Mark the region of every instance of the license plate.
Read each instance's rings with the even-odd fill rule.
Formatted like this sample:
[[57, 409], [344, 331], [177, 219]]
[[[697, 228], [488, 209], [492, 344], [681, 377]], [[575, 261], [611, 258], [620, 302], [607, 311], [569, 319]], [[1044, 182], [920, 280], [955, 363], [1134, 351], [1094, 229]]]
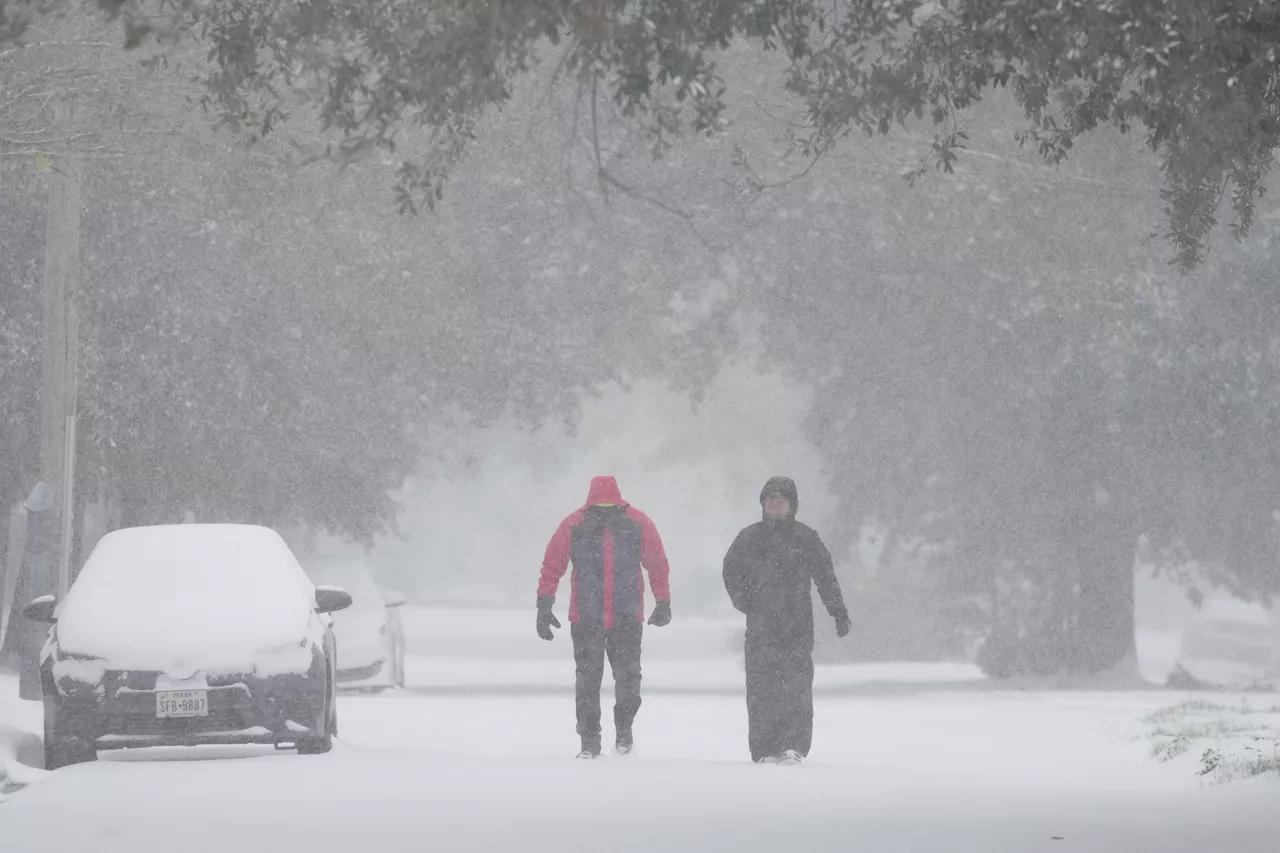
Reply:
[[207, 690], [186, 690], [182, 691], [157, 691], [156, 696], [156, 717], [161, 718], [202, 717], [208, 716]]

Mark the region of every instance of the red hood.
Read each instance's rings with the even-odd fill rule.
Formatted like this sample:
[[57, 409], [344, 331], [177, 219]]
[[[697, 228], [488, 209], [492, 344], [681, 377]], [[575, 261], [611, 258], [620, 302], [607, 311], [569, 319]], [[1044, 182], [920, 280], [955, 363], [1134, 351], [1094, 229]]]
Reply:
[[610, 476], [598, 476], [592, 478], [589, 493], [584, 506], [591, 506], [601, 504], [609, 504], [620, 505], [624, 503], [620, 490], [614, 477]]

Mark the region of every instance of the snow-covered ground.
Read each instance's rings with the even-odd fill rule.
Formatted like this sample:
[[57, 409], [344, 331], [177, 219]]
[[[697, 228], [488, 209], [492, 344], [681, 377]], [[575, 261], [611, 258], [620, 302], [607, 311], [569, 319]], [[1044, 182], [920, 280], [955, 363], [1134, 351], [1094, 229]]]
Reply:
[[1050, 850], [1128, 853], [1146, 847], [1166, 853], [1274, 850], [1280, 824], [1273, 807], [1280, 785], [1269, 780], [1206, 788], [1183, 769], [1152, 760], [1140, 720], [1169, 703], [1165, 693], [1040, 695], [992, 692], [819, 700], [815, 752], [805, 768], [755, 766], [744, 758], [745, 713], [734, 697], [666, 696], [648, 700], [637, 723], [637, 753], [593, 762], [574, 762], [573, 709], [569, 697], [426, 697], [409, 694], [342, 698], [342, 741], [329, 756], [304, 757], [255, 749], [157, 750], [108, 755], [97, 763], [60, 770], [0, 804], [0, 835], [7, 849], [147, 853], [178, 848], [190, 853], [240, 847], [315, 851], [556, 850], [606, 843], [610, 850], [851, 850], [995, 853]]
[[[1172, 691], [1011, 691], [983, 682], [964, 665], [865, 665], [819, 668], [815, 750], [804, 768], [757, 766], [747, 760], [745, 711], [731, 621], [689, 619], [646, 634], [646, 699], [637, 722], [635, 754], [575, 762], [571, 652], [566, 630], [552, 644], [534, 640], [531, 614], [415, 611], [408, 615], [411, 689], [377, 696], [347, 695], [340, 698], [340, 739], [331, 755], [305, 757], [251, 747], [104, 753], [101, 761], [26, 778], [31, 783], [0, 805], [0, 849], [28, 851], [221, 851], [229, 846], [307, 851], [556, 850], [603, 844], [611, 851], [812, 850], [938, 853], [1129, 853], [1145, 848], [1167, 853], [1272, 853], [1280, 836], [1275, 774], [1215, 786], [1197, 774], [1199, 755], [1159, 761], [1156, 727], [1188, 726], [1186, 702], [1207, 697]], [[0, 675], [0, 720], [29, 744], [40, 723], [39, 704], [17, 700], [14, 679]], [[1254, 696], [1252, 702], [1280, 704], [1280, 697]], [[1208, 697], [1234, 707], [1241, 697]]]
[[1168, 706], [1144, 718], [1151, 753], [1158, 760], [1185, 767], [1212, 783], [1224, 783], [1263, 775], [1280, 776], [1280, 696], [1269, 694], [1234, 696], [1227, 694], [1212, 694]]
[[42, 725], [42, 713], [40, 703], [18, 700], [18, 678], [0, 672], [0, 802], [4, 799], [7, 790], [33, 782], [46, 775], [44, 771], [37, 768], [42, 766], [43, 758], [40, 736]]
[[[574, 671], [572, 661], [535, 659], [517, 660], [502, 658], [458, 658], [407, 656], [406, 673], [410, 689], [421, 692], [473, 692], [480, 689], [489, 692], [542, 692], [559, 693], [573, 690]], [[920, 686], [959, 686], [981, 680], [981, 676], [964, 664], [886, 664], [821, 665], [815, 671], [815, 689], [818, 693], [846, 691], [860, 688], [884, 690], [916, 688]], [[744, 676], [741, 661], [734, 659], [679, 661], [645, 659], [644, 664], [644, 689], [662, 693], [742, 693]]]

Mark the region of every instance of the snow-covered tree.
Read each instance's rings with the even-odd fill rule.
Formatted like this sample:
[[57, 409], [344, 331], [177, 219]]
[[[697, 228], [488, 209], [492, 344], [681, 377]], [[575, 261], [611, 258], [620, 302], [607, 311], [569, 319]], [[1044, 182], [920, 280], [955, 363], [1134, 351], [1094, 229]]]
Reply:
[[852, 133], [883, 134], [900, 125], [923, 119], [936, 127], [932, 147], [936, 165], [949, 170], [966, 138], [957, 117], [997, 86], [1012, 89], [1028, 120], [1017, 136], [1053, 163], [1064, 159], [1080, 137], [1106, 125], [1141, 130], [1162, 161], [1165, 229], [1185, 270], [1200, 260], [1224, 193], [1233, 198], [1233, 231], [1247, 233], [1280, 137], [1280, 61], [1276, 47], [1280, 13], [1268, 0], [1068, 0], [964, 0], [855, 0], [839, 4], [816, 0], [642, 0], [565, 0], [405, 3], [382, 0], [323, 0], [315, 2], [99, 0], [100, 6], [123, 18], [128, 41], [195, 36], [209, 43], [215, 66], [206, 77], [209, 97], [234, 125], [254, 135], [265, 135], [299, 107], [318, 107], [322, 124], [338, 133], [343, 156], [373, 149], [393, 150], [405, 123], [430, 129], [428, 151], [410, 153], [402, 174], [402, 201], [407, 208], [439, 199], [446, 177], [486, 111], [506, 105], [522, 75], [545, 53], [583, 93], [605, 92], [661, 152], [680, 132], [715, 133], [735, 92], [727, 87], [716, 62], [725, 49], [740, 42], [786, 57], [785, 89], [803, 101], [806, 119], [796, 141], [809, 156], [820, 157]]

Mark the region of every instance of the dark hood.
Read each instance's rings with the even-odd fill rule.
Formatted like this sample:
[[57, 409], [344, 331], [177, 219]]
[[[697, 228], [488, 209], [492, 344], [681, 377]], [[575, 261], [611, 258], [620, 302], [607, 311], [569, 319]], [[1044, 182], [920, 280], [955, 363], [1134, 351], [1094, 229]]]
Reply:
[[766, 497], [771, 493], [775, 493], [787, 498], [791, 505], [791, 511], [788, 518], [794, 520], [798, 507], [798, 492], [795, 482], [791, 478], [782, 476], [774, 476], [769, 479], [762, 489], [759, 500], [762, 507], [762, 519], [763, 517], [763, 505]]

